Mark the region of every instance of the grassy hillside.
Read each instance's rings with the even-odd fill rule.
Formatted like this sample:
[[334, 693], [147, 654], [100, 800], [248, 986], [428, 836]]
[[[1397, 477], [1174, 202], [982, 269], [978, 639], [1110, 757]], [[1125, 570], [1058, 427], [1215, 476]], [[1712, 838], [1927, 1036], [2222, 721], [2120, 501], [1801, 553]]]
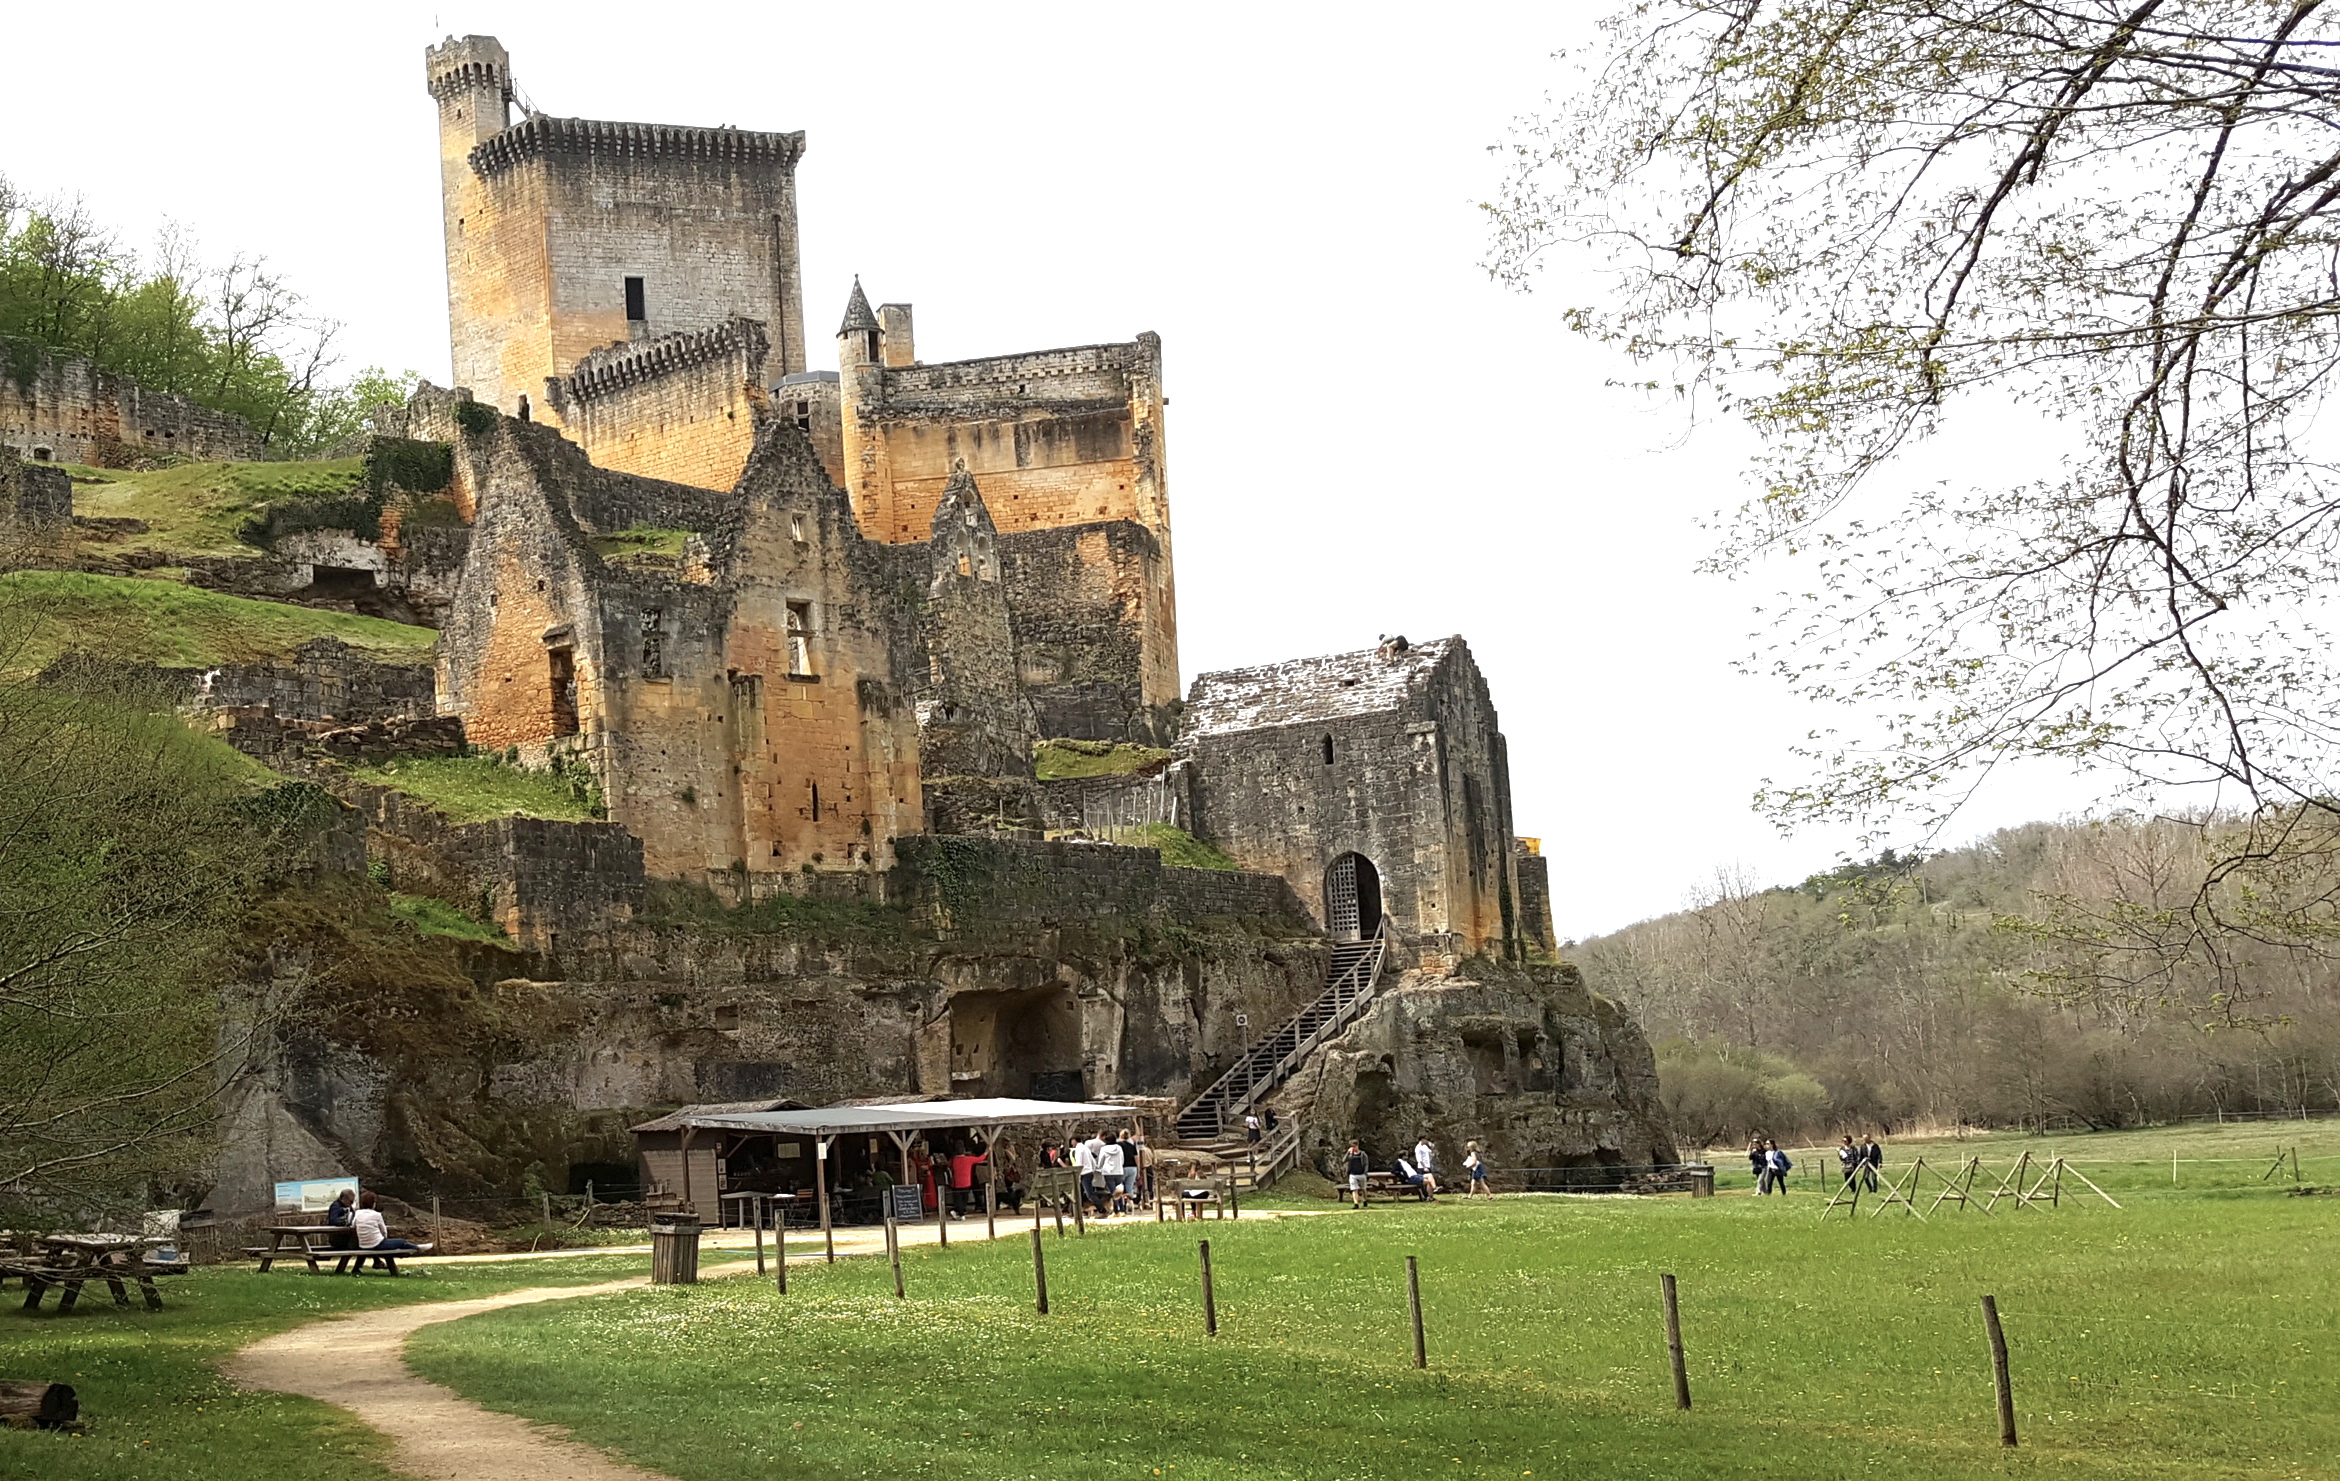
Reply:
[[313, 638], [329, 635], [387, 662], [427, 664], [436, 632], [380, 619], [236, 597], [160, 580], [110, 577], [64, 572], [21, 571], [0, 576], [0, 671], [35, 672], [65, 651], [78, 651], [117, 661], [188, 667], [279, 659]]
[[351, 774], [361, 782], [393, 788], [432, 806], [461, 824], [514, 815], [570, 821], [591, 821], [604, 815], [597, 791], [585, 777], [524, 769], [488, 755], [401, 760], [353, 769]]
[[74, 509], [81, 516], [143, 519], [149, 526], [148, 533], [103, 545], [109, 549], [142, 548], [196, 554], [249, 553], [252, 548], [239, 537], [246, 524], [279, 503], [351, 493], [364, 484], [365, 460], [351, 457], [327, 462], [192, 463], [142, 473], [75, 468]]

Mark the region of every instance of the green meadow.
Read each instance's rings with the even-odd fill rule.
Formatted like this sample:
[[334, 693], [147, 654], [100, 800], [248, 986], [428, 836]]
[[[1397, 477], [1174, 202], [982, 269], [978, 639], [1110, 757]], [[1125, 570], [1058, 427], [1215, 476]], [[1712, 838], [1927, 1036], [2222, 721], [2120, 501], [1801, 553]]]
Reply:
[[[520, 1308], [424, 1329], [407, 1349], [417, 1370], [495, 1408], [566, 1426], [580, 1438], [683, 1481], [738, 1477], [1545, 1477], [2340, 1477], [2340, 1197], [2308, 1190], [2340, 1183], [2340, 1125], [2327, 1121], [2052, 1138], [1990, 1137], [1891, 1147], [1893, 1162], [2067, 1156], [2124, 1206], [2117, 1210], [2068, 1181], [2061, 1207], [1974, 1212], [1822, 1214], [1811, 1188], [1761, 1200], [1738, 1188], [1712, 1200], [1526, 1196], [1340, 1211], [1286, 1191], [1261, 1200], [1317, 1214], [1043, 1233], [1052, 1312], [1034, 1311], [1029, 1237], [909, 1251], [904, 1301], [879, 1260], [794, 1265], [787, 1297], [751, 1277]], [[0, 1432], [0, 1478], [383, 1477], [381, 1444], [345, 1417], [308, 1399], [234, 1392], [209, 1365], [249, 1340], [340, 1310], [638, 1273], [642, 1256], [584, 1258], [443, 1267], [397, 1282], [221, 1270], [167, 1282], [163, 1314], [91, 1304], [66, 1319], [0, 1306], [0, 1376], [61, 1378], [81, 1388], [92, 1431], [83, 1437]], [[1979, 1296], [1997, 1297], [2010, 1343], [2021, 1447], [1999, 1446]], [[1659, 1297], [1659, 1274], [1678, 1276], [1693, 1410], [1674, 1408]], [[1413, 1368], [1404, 1271], [1408, 1254], [1420, 1263], [1429, 1366]], [[1221, 1331], [1203, 1333], [1196, 1243], [1211, 1240]], [[2269, 1175], [2277, 1147], [2298, 1146], [2304, 1181]]]
[[[1627, 1200], [1538, 1196], [1164, 1227], [1146, 1221], [1081, 1238], [1044, 1234], [1052, 1312], [1035, 1313], [1028, 1241], [910, 1253], [902, 1302], [875, 1261], [796, 1270], [789, 1296], [743, 1281], [644, 1291], [569, 1307], [537, 1306], [424, 1330], [408, 1350], [419, 1370], [497, 1408], [548, 1421], [682, 1481], [738, 1476], [1599, 1477], [2329, 1476], [2340, 1472], [2340, 1281], [2333, 1269], [2340, 1200], [2269, 1185], [2186, 1188], [2142, 1177], [2097, 1178], [2125, 1207], [2067, 1197], [2057, 1209], [1821, 1218], [1819, 1197]], [[2011, 1344], [2021, 1447], [1999, 1446], [1979, 1296], [1997, 1297]], [[1660, 1273], [1679, 1276], [1693, 1410], [1677, 1412], [1665, 1360]], [[1430, 1366], [1413, 1368], [1404, 1280], [1405, 1256], [1420, 1260]], [[1221, 1332], [1203, 1334], [1196, 1244], [1212, 1242]]]

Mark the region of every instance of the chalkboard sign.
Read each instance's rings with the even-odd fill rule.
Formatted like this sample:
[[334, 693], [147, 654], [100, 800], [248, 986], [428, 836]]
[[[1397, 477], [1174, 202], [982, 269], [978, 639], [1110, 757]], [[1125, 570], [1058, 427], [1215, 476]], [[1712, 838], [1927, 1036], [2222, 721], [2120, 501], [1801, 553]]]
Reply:
[[922, 1194], [919, 1185], [896, 1183], [889, 1188], [892, 1215], [897, 1222], [919, 1222], [923, 1217]]

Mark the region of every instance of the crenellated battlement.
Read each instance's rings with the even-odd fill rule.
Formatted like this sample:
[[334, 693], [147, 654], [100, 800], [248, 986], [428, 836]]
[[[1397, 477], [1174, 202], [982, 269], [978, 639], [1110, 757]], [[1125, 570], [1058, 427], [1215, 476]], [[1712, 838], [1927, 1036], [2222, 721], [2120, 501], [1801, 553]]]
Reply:
[[770, 348], [766, 326], [752, 319], [734, 318], [709, 330], [674, 334], [634, 344], [614, 344], [587, 354], [565, 380], [563, 390], [575, 401], [584, 402], [696, 366], [737, 357], [759, 364]]
[[754, 132], [725, 127], [696, 127], [611, 122], [538, 116], [525, 120], [477, 146], [469, 155], [472, 168], [481, 178], [491, 178], [534, 159], [556, 157], [671, 162], [717, 162], [792, 169], [804, 153], [804, 132], [781, 133]]
[[513, 91], [508, 53], [494, 38], [476, 35], [459, 38], [450, 37], [439, 46], [426, 48], [427, 87], [433, 97], [442, 103], [465, 92], [496, 90], [509, 102]]

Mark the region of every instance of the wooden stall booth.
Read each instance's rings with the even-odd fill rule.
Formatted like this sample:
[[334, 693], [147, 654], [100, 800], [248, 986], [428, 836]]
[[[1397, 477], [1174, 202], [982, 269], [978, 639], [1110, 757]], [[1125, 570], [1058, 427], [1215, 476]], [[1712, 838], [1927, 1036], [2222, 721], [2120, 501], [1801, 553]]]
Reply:
[[1077, 1128], [1123, 1124], [1130, 1114], [1125, 1106], [1008, 1098], [933, 1099], [844, 1103], [820, 1108], [784, 1107], [688, 1106], [634, 1128], [646, 1189], [657, 1205], [715, 1220], [726, 1196], [740, 1191], [791, 1195], [791, 1222], [816, 1223], [825, 1233], [835, 1225], [883, 1222], [946, 1217], [948, 1187], [932, 1187], [913, 1150], [982, 1156], [981, 1174], [965, 1215], [995, 1219], [998, 1202], [996, 1149], [1009, 1128], [1035, 1127], [1065, 1136]]

